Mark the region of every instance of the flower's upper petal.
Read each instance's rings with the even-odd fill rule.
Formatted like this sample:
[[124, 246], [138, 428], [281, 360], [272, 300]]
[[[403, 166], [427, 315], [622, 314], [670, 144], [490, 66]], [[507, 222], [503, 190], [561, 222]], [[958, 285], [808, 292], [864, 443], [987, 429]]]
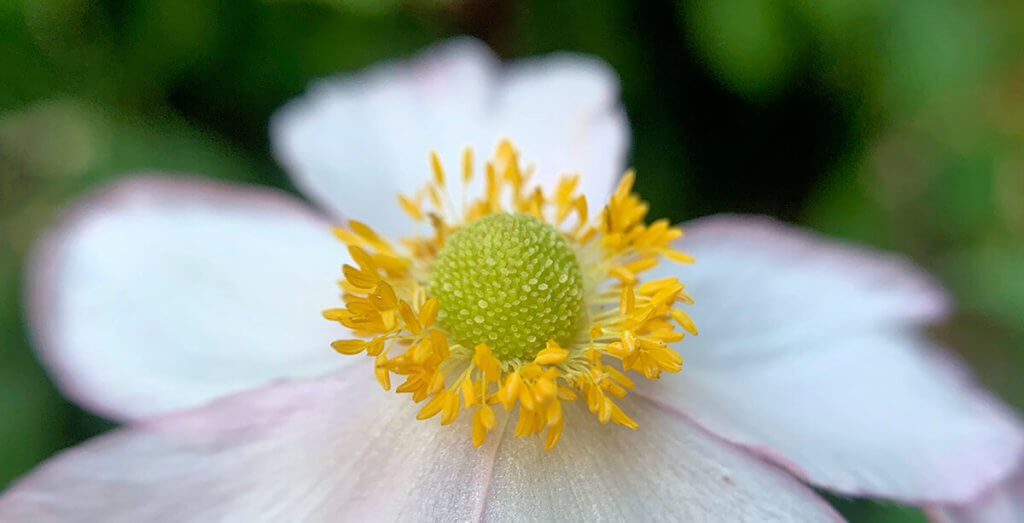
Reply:
[[333, 213], [367, 222], [379, 231], [392, 235], [409, 230], [409, 220], [401, 211], [396, 199], [398, 194], [411, 194], [430, 178], [429, 152], [435, 148], [455, 175], [459, 149], [481, 138], [486, 114], [498, 82], [499, 63], [488, 48], [474, 40], [459, 39], [425, 51], [409, 62], [387, 63], [353, 75], [336, 77], [315, 83], [303, 96], [283, 107], [271, 120], [271, 137], [277, 158], [305, 194]]
[[392, 236], [408, 232], [412, 226], [395, 201], [397, 194], [411, 194], [430, 177], [429, 151], [436, 150], [447, 168], [455, 202], [462, 201], [459, 177], [463, 147], [472, 146], [476, 152], [477, 180], [481, 179], [481, 158], [487, 157], [502, 137], [523, 145], [524, 159], [537, 165], [537, 179], [548, 187], [562, 172], [583, 172], [582, 189], [596, 202], [604, 199], [624, 166], [629, 127], [618, 99], [618, 80], [608, 66], [594, 59], [567, 55], [524, 61], [505, 71], [491, 51], [475, 40], [462, 37], [432, 48], [408, 61], [385, 64], [357, 74], [330, 79], [314, 85], [308, 92], [279, 111], [272, 120], [271, 133], [276, 156], [306, 194], [334, 213], [361, 220]]
[[700, 336], [684, 340], [676, 347], [688, 362], [683, 372], [638, 392], [668, 407], [683, 412], [714, 433], [781, 464], [812, 483], [846, 494], [880, 496], [911, 502], [967, 500], [1005, 476], [1022, 451], [1022, 433], [1014, 417], [969, 381], [968, 377], [916, 332], [915, 324], [936, 317], [943, 309], [943, 295], [905, 263], [832, 243], [780, 225], [734, 218], [718, 218], [689, 226], [690, 236], [678, 245], [698, 258], [696, 266], [670, 270], [684, 281], [697, 302], [690, 310], [701, 330]]
[[368, 374], [349, 367], [338, 376], [277, 385], [231, 397], [193, 411], [153, 420], [103, 436], [57, 456], [20, 481], [0, 499], [0, 518], [4, 521], [274, 521], [403, 520], [448, 521], [509, 520], [676, 519], [690, 521], [830, 521], [838, 518], [814, 493], [780, 471], [710, 437], [684, 420], [659, 411], [649, 403], [638, 407], [639, 433], [575, 419], [558, 448], [546, 453], [534, 441], [514, 438], [507, 423], [504, 438], [494, 433], [482, 449], [472, 448], [465, 417], [450, 428], [414, 420], [417, 407], [405, 399], [381, 393]]
[[59, 386], [73, 399], [102, 414], [119, 419], [131, 419], [191, 406], [221, 395], [262, 384], [277, 377], [325, 374], [345, 360], [331, 350], [330, 341], [345, 332], [319, 315], [337, 300], [336, 277], [348, 255], [341, 244], [333, 239], [329, 224], [298, 200], [273, 190], [181, 178], [151, 176], [123, 180], [87, 199], [41, 242], [29, 267], [27, 294], [30, 327], [40, 356]]
[[988, 492], [984, 493], [981, 497], [969, 504], [958, 506], [934, 506], [927, 509], [930, 518], [937, 523], [1003, 523], [1024, 521], [1024, 469], [1018, 469], [1017, 473], [1007, 481]]
[[623, 172], [628, 151], [629, 125], [624, 110], [618, 101], [619, 85], [615, 74], [605, 63], [584, 56], [564, 53], [542, 58], [521, 61], [509, 67], [499, 97], [497, 112], [491, 123], [495, 136], [511, 138], [527, 159], [536, 162], [536, 181], [546, 188], [553, 187], [561, 174], [580, 173], [580, 189], [594, 209], [598, 209], [608, 200], [615, 181]]

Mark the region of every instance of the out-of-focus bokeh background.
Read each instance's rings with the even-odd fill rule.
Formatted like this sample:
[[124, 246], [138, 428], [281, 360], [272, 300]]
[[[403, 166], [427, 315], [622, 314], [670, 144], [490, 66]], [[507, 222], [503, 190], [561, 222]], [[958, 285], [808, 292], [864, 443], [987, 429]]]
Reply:
[[[639, 169], [639, 192], [652, 199], [654, 214], [681, 220], [718, 211], [762, 212], [846, 238], [902, 252], [932, 271], [955, 292], [961, 311], [938, 333], [971, 363], [982, 380], [1019, 409], [1024, 403], [1024, 183], [1024, 3], [1001, 0], [647, 0], [567, 1], [451, 0], [0, 0], [0, 437], [0, 488], [57, 450], [112, 427], [61, 399], [31, 353], [20, 308], [21, 278], [26, 250], [66, 203], [99, 185], [136, 170], [174, 170], [293, 189], [268, 152], [268, 115], [314, 79], [410, 53], [455, 33], [476, 34], [507, 58], [571, 49], [604, 57], [619, 73], [633, 129], [632, 164]], [[919, 511], [896, 506], [832, 499], [852, 521], [923, 522]]]

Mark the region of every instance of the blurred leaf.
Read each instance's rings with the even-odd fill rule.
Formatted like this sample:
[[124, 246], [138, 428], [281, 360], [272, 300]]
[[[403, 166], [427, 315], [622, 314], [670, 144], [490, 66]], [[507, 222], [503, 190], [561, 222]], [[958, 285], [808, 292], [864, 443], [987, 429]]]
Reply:
[[945, 272], [950, 276], [950, 280], [960, 299], [960, 307], [1002, 321], [1009, 327], [1024, 332], [1024, 319], [1021, 315], [1024, 306], [1024, 244], [1003, 245], [976, 246], [954, 254], [944, 261]]
[[948, 241], [969, 243], [986, 238], [997, 224], [999, 217], [994, 192], [992, 173], [993, 168], [992, 157], [986, 154], [973, 154], [968, 156], [961, 154], [942, 163], [942, 170], [930, 188], [929, 198], [933, 205], [931, 209], [935, 227], [944, 229]]
[[928, 523], [928, 519], [919, 508], [901, 506], [889, 503], [877, 503], [866, 500], [843, 498], [826, 494], [826, 497], [837, 510], [851, 523]]
[[10, 180], [32, 176], [47, 178], [60, 178], [74, 176], [88, 169], [95, 159], [96, 147], [96, 132], [93, 115], [79, 104], [67, 99], [56, 99], [28, 106], [21, 110], [0, 115], [0, 165], [7, 170]]
[[26, 196], [24, 190], [45, 181], [47, 192], [53, 194], [95, 183], [135, 171], [175, 171], [240, 181], [259, 181], [280, 186], [288, 184], [276, 168], [255, 163], [218, 137], [195, 128], [170, 114], [152, 107], [149, 115], [117, 113], [73, 99], [57, 99], [42, 102], [0, 117], [0, 167], [6, 174], [4, 181], [18, 188], [17, 194]]
[[49, 383], [24, 341], [20, 308], [20, 268], [9, 245], [0, 244], [0, 305], [0, 323], [3, 327], [2, 360], [0, 367], [0, 410], [4, 415], [0, 429], [0, 489], [4, 488], [9, 482], [62, 447], [72, 444], [77, 439], [67, 422], [71, 409]]
[[57, 84], [59, 71], [55, 69], [36, 43], [26, 24], [18, 3], [9, 1], [0, 1], [0, 55], [3, 59], [0, 68], [0, 111], [16, 107], [43, 94], [52, 92]]
[[[401, 0], [263, 0], [269, 3], [300, 3], [321, 4], [345, 12], [347, 11], [363, 15], [380, 15], [390, 13], [399, 7], [402, 2]], [[428, 4], [443, 4], [442, 0], [419, 0], [423, 3]]]
[[795, 37], [793, 28], [787, 25], [784, 3], [770, 0], [698, 0], [680, 3], [691, 37], [704, 56], [707, 64], [724, 83], [737, 92], [753, 98], [761, 98], [777, 92], [787, 83], [801, 51], [799, 42]]
[[807, 18], [807, 22], [819, 34], [827, 35], [829, 40], [851, 40], [849, 30], [863, 21], [879, 16], [886, 6], [885, 0], [862, 0], [855, 2], [844, 0], [791, 0], [791, 4], [800, 13]]
[[963, 90], [985, 77], [992, 62], [992, 35], [985, 24], [982, 3], [947, 0], [906, 0], [892, 3], [885, 19], [886, 25], [883, 32], [885, 57], [879, 64], [883, 69], [893, 107], [904, 111], [917, 109], [928, 103], [956, 103]]
[[809, 205], [804, 219], [805, 223], [826, 234], [879, 246], [891, 246], [893, 241], [886, 223], [886, 214], [869, 200], [869, 194], [856, 171], [847, 168], [833, 172], [819, 190], [816, 196]]
[[148, 84], [156, 86], [165, 85], [200, 65], [209, 63], [223, 46], [223, 32], [218, 29], [220, 24], [226, 22], [232, 15], [223, 8], [221, 3], [202, 0], [138, 0], [131, 3], [121, 38], [130, 45], [121, 45], [119, 50], [123, 55], [124, 67], [130, 68], [134, 76], [141, 78]]

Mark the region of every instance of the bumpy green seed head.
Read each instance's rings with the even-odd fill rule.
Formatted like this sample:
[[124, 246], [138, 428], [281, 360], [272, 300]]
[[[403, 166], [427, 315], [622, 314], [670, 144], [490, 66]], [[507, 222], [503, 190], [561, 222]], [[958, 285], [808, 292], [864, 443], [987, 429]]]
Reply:
[[583, 312], [583, 278], [575, 253], [564, 237], [554, 228], [529, 215], [496, 214], [475, 221], [451, 236], [438, 255], [429, 290], [439, 303], [439, 322], [461, 344], [471, 348], [480, 343], [487, 343], [498, 357], [505, 360], [513, 358], [530, 359], [552, 338], [562, 344], [570, 342], [577, 332]]

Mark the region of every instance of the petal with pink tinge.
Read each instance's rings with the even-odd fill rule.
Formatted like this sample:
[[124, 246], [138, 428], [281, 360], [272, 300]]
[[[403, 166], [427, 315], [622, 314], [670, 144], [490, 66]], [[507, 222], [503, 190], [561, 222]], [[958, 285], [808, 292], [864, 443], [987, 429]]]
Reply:
[[414, 420], [417, 407], [404, 398], [379, 392], [369, 373], [352, 367], [337, 376], [279, 385], [230, 397], [200, 409], [147, 422], [103, 436], [55, 457], [19, 482], [0, 499], [0, 519], [7, 521], [340, 521], [617, 520], [654, 519], [692, 521], [833, 521], [839, 518], [817, 495], [782, 472], [714, 439], [684, 420], [643, 401], [627, 404], [642, 426], [638, 432], [598, 424], [590, 415], [571, 407], [565, 437], [556, 449], [546, 453], [535, 438], [516, 439], [509, 422], [479, 450], [471, 446], [466, 416], [449, 428]]
[[944, 506], [930, 507], [927, 511], [932, 520], [938, 523], [1007, 523], [1024, 521], [1024, 468], [1020, 468], [1015, 475], [1005, 482], [990, 491], [985, 493], [972, 503], [956, 506]]
[[963, 371], [916, 332], [916, 324], [937, 317], [944, 308], [942, 292], [905, 262], [821, 239], [790, 227], [758, 219], [730, 217], [703, 220], [686, 227], [690, 234], [677, 245], [697, 257], [697, 265], [662, 270], [683, 279], [697, 303], [689, 309], [700, 329], [700, 336], [688, 338], [675, 346], [687, 361], [683, 372], [637, 391], [658, 403], [689, 416], [709, 430], [786, 467], [816, 485], [845, 494], [877, 496], [912, 502], [967, 500], [1004, 477], [1021, 454], [1024, 441], [1017, 420], [988, 395], [974, 386]]
[[322, 318], [321, 311], [338, 302], [337, 278], [349, 254], [332, 236], [329, 224], [298, 199], [274, 190], [181, 177], [147, 176], [120, 181], [81, 202], [39, 245], [29, 267], [27, 294], [30, 328], [42, 361], [68, 396], [99, 413], [119, 419], [133, 419], [200, 404], [218, 396], [258, 386], [276, 378], [325, 374], [349, 359], [339, 357], [328, 344], [346, 331]]

